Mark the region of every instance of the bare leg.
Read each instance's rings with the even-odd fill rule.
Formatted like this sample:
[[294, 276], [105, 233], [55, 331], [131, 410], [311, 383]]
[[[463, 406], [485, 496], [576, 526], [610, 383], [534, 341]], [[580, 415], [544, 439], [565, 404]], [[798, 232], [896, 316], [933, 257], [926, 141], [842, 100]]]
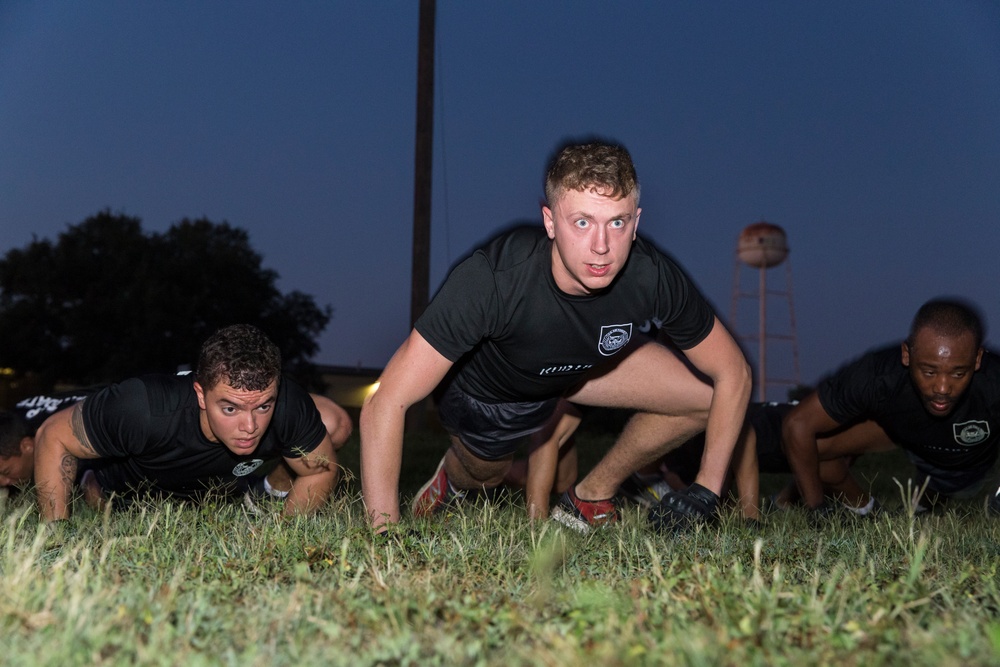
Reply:
[[577, 486], [577, 494], [581, 499], [596, 500], [612, 497], [622, 482], [633, 472], [655, 463], [664, 453], [678, 446], [704, 429], [705, 423], [695, 418], [670, 416], [647, 413], [637, 413], [628, 422], [617, 440], [609, 451]]
[[[705, 429], [709, 409], [712, 399], [712, 388], [694, 375], [676, 355], [659, 344], [648, 342], [633, 350], [611, 370], [588, 379], [568, 397], [571, 401], [587, 405], [634, 408], [640, 411], [633, 416], [612, 448], [575, 488], [580, 499], [597, 500], [613, 497], [620, 485], [631, 473], [655, 462], [664, 454]], [[714, 472], [724, 477], [729, 460], [720, 462], [708, 461]]]
[[276, 467], [265, 477], [271, 488], [280, 492], [290, 492], [292, 488], [293, 478], [292, 472], [284, 461], [280, 461]]
[[455, 489], [466, 490], [490, 488], [497, 486], [502, 483], [513, 461], [513, 454], [496, 460], [485, 460], [475, 455], [466, 448], [457, 437], [451, 436], [452, 444], [445, 456], [445, 470], [449, 481]]
[[92, 470], [88, 470], [83, 473], [80, 481], [80, 485], [86, 504], [93, 509], [99, 511], [104, 509], [106, 501], [103, 491]]

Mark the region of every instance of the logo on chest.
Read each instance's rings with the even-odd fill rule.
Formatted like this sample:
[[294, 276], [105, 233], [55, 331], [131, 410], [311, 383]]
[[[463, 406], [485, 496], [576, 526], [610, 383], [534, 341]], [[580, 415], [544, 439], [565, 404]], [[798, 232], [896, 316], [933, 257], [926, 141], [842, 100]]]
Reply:
[[953, 425], [954, 438], [957, 443], [967, 446], [972, 446], [982, 442], [987, 439], [990, 435], [989, 425], [987, 421], [982, 421], [975, 420]]
[[232, 472], [234, 476], [239, 477], [246, 476], [253, 472], [262, 465], [264, 461], [261, 459], [252, 459], [252, 460], [240, 463], [235, 466]]
[[604, 356], [610, 356], [616, 353], [628, 343], [632, 334], [632, 323], [626, 323], [624, 324], [608, 325], [602, 326], [600, 334], [598, 350]]

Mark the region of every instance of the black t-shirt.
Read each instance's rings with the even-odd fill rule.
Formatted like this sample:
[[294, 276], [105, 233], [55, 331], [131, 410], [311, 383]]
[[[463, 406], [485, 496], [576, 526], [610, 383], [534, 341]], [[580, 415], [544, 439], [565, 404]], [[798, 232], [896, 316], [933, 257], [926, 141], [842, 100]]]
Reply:
[[873, 420], [883, 428], [891, 440], [936, 467], [947, 470], [970, 470], [988, 468], [996, 459], [1000, 437], [1000, 363], [994, 354], [984, 350], [980, 369], [976, 371], [966, 391], [947, 417], [936, 417], [927, 412], [910, 378], [909, 369], [902, 365], [900, 345], [871, 352], [850, 363], [822, 382], [817, 389], [821, 405], [832, 418], [842, 424], [869, 419]]
[[33, 435], [41, 424], [51, 415], [84, 399], [98, 391], [101, 387], [91, 387], [82, 389], [38, 395], [24, 399], [15, 404], [14, 411], [27, 425], [29, 433]]
[[210, 441], [201, 430], [200, 411], [191, 376], [149, 375], [112, 385], [87, 399], [83, 407], [84, 426], [91, 443], [102, 459], [94, 468], [98, 481], [106, 492], [126, 493], [138, 489], [166, 493], [181, 497], [196, 497], [207, 489], [234, 491], [237, 481], [266, 463], [282, 458], [297, 458], [315, 449], [322, 441], [326, 431], [314, 402], [305, 390], [287, 378], [281, 379], [271, 421], [256, 450], [250, 455], [240, 456], [230, 451], [224, 444]]
[[551, 266], [552, 242], [540, 226], [507, 232], [474, 253], [454, 269], [414, 327], [440, 354], [460, 365], [454, 379], [459, 389], [482, 401], [495, 403], [541, 400], [557, 396], [576, 384], [588, 370], [610, 363], [633, 336], [658, 329], [682, 350], [695, 346], [707, 336], [714, 323], [714, 311], [677, 264], [639, 237], [634, 241], [627, 264], [608, 288], [595, 295], [575, 296], [562, 293], [555, 284]]

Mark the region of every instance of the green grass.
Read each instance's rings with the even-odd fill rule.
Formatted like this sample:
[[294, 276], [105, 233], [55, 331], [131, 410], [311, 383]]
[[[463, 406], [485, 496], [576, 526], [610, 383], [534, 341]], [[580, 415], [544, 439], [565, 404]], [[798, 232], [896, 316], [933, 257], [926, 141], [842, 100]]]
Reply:
[[[434, 521], [406, 523], [406, 533], [375, 542], [364, 524], [356, 480], [350, 480], [318, 517], [285, 521], [276, 514], [251, 518], [236, 505], [139, 505], [124, 513], [102, 516], [78, 505], [73, 521], [52, 531], [39, 526], [30, 495], [8, 500], [0, 524], [0, 630], [7, 664], [364, 665], [688, 665], [988, 665], [1000, 663], [1000, 524], [973, 502], [939, 516], [915, 519], [900, 510], [871, 520], [837, 521], [817, 529], [798, 511], [770, 515], [762, 528], [750, 529], [731, 514], [718, 526], [675, 537], [649, 534], [640, 511], [629, 509], [620, 525], [583, 537], [546, 522], [529, 524], [520, 497], [462, 508]], [[434, 469], [445, 445], [441, 435], [408, 438], [403, 495], [412, 493]], [[592, 436], [580, 445], [592, 462], [611, 436]], [[356, 472], [356, 437], [341, 457]], [[881, 472], [874, 483], [891, 494], [894, 484]]]

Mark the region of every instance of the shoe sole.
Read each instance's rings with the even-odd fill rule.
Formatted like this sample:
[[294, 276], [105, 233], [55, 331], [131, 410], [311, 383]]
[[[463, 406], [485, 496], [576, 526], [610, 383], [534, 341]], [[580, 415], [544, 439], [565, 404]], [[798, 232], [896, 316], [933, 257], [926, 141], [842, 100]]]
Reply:
[[588, 534], [591, 530], [590, 524], [576, 516], [560, 506], [557, 505], [551, 512], [551, 518], [564, 526], [584, 535]]
[[434, 515], [438, 511], [432, 511], [418, 514], [417, 509], [418, 502], [433, 484], [440, 473], [445, 463], [445, 457], [442, 457], [434, 473], [424, 485], [419, 490], [411, 503], [410, 509], [413, 516], [419, 518], [426, 518]]

